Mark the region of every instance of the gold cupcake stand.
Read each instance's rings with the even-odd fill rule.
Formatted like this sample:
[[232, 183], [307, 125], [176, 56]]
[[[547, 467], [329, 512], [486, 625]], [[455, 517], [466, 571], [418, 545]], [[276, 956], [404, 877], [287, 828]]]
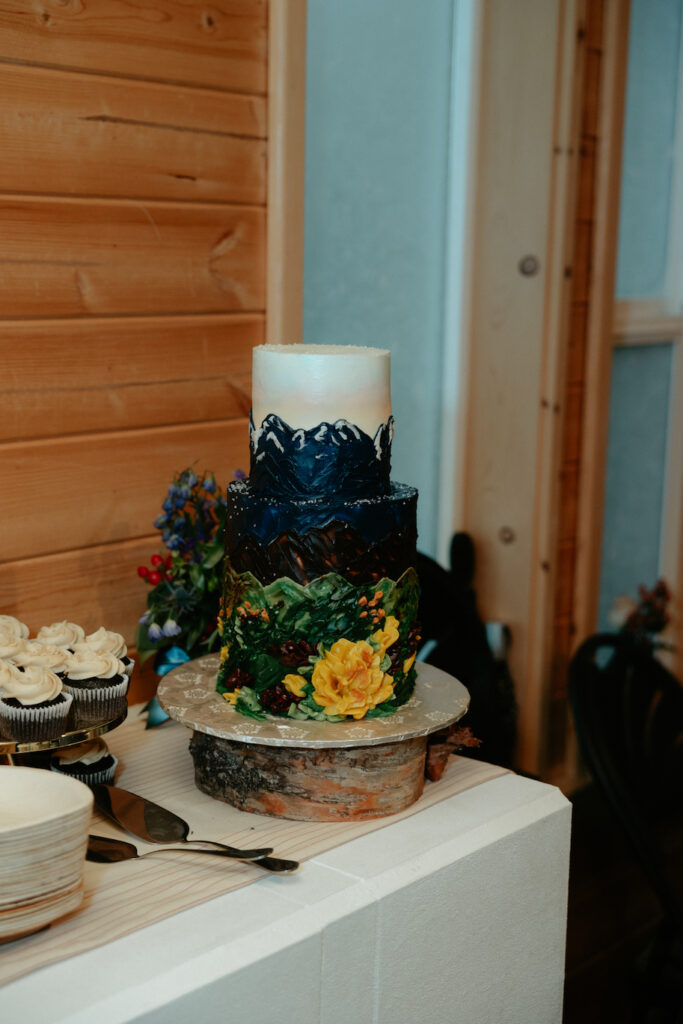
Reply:
[[171, 717], [193, 731], [190, 746], [198, 789], [246, 811], [299, 820], [334, 821], [356, 821], [392, 815], [416, 802], [423, 790], [428, 735], [448, 728], [465, 714], [469, 705], [469, 693], [459, 681], [432, 666], [419, 663], [417, 686], [411, 699], [391, 717], [334, 723], [295, 720], [270, 716], [262, 722], [241, 715], [215, 691], [219, 655], [209, 655], [173, 669], [161, 680], [157, 694], [160, 704]]
[[77, 745], [109, 732], [124, 722], [127, 716], [128, 706], [124, 697], [114, 716], [106, 721], [87, 723], [75, 721], [67, 731], [57, 737], [48, 740], [27, 742], [16, 741], [5, 738], [0, 730], [0, 764], [17, 764], [41, 767], [48, 767], [50, 755], [53, 751]]

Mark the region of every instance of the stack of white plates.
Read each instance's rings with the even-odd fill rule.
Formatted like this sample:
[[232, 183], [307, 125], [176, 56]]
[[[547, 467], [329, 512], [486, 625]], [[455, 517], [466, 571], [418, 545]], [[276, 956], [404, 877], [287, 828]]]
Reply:
[[93, 801], [92, 791], [77, 780], [41, 769], [3, 765], [0, 769], [0, 942], [16, 938], [37, 930], [79, 906], [83, 895], [83, 873]]

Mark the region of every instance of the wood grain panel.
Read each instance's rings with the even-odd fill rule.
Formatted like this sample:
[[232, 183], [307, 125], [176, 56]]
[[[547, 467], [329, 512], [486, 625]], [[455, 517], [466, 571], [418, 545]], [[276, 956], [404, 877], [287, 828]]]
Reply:
[[66, 3], [62, 0], [6, 0], [0, 7], [0, 57], [16, 61], [177, 82], [191, 83], [240, 92], [266, 93], [267, 0], [215, 0], [208, 6], [188, 0], [147, 0], [143, 3], [132, 3], [128, 0], [80, 0]]
[[260, 310], [264, 308], [265, 210], [258, 208], [110, 201], [17, 199], [0, 201], [0, 308], [2, 318], [118, 314]]
[[264, 204], [266, 191], [265, 102], [260, 98], [130, 82], [0, 64], [0, 135], [3, 149], [0, 164], [0, 191], [78, 195], [148, 197]]
[[194, 464], [199, 472], [211, 468], [219, 481], [228, 481], [236, 468], [248, 468], [248, 420], [233, 420], [33, 442], [19, 442], [0, 446], [0, 478], [14, 481], [3, 495], [4, 524], [0, 542], [0, 562], [136, 538], [149, 532], [174, 473]]
[[136, 569], [139, 564], [149, 564], [150, 554], [160, 550], [159, 535], [148, 536], [122, 543], [66, 552], [51, 556], [14, 561], [0, 565], [0, 610], [15, 615], [27, 624], [33, 634], [43, 625], [66, 618], [82, 625], [89, 632], [102, 625], [121, 633], [129, 644], [133, 641], [138, 620], [146, 608], [147, 587], [137, 576]]
[[17, 321], [0, 323], [0, 441], [104, 431], [249, 416], [252, 347], [264, 341], [264, 316], [238, 315], [25, 322]]

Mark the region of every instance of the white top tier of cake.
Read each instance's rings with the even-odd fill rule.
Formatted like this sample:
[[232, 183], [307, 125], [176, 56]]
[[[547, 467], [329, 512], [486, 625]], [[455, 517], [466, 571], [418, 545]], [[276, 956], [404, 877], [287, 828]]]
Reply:
[[296, 345], [260, 345], [253, 349], [252, 412], [254, 423], [257, 428], [269, 414], [276, 414], [292, 428], [310, 429], [323, 422], [333, 423], [342, 419], [356, 426], [373, 438], [379, 426], [387, 422], [391, 414], [390, 385], [390, 354], [388, 350], [356, 346]]

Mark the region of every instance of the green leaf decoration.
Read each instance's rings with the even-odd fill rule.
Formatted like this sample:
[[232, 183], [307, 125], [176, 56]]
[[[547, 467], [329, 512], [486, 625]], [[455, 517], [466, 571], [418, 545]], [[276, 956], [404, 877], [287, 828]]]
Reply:
[[265, 720], [266, 716], [259, 703], [257, 694], [253, 690], [248, 687], [243, 687], [237, 698], [235, 705], [236, 710], [248, 717], [259, 720]]
[[379, 705], [367, 712], [365, 718], [370, 719], [388, 717], [394, 714], [396, 710], [396, 703], [389, 704], [389, 702], [385, 702]]
[[[315, 665], [338, 640], [344, 638], [352, 642], [365, 640], [377, 651], [380, 645], [372, 636], [391, 615], [399, 622], [398, 657], [399, 666], [409, 656], [408, 637], [411, 624], [415, 621], [419, 599], [419, 587], [416, 570], [410, 569], [397, 581], [386, 579], [359, 586], [332, 572], [304, 586], [286, 577], [264, 586], [250, 573], [237, 574], [229, 568], [225, 578], [221, 632], [229, 640], [228, 655], [219, 672], [219, 685], [238, 667], [249, 674], [251, 688], [257, 694], [292, 673], [309, 676]], [[389, 714], [408, 699], [414, 686], [415, 669], [406, 676], [400, 669], [392, 674], [394, 682], [394, 699], [375, 711], [374, 718]], [[292, 643], [306, 643], [318, 652], [308, 657], [309, 664], [294, 668], [281, 662], [270, 652]], [[289, 718], [324, 720], [326, 716], [309, 695], [305, 700], [289, 707]], [[389, 672], [392, 659], [386, 653], [381, 662], [382, 671]]]

